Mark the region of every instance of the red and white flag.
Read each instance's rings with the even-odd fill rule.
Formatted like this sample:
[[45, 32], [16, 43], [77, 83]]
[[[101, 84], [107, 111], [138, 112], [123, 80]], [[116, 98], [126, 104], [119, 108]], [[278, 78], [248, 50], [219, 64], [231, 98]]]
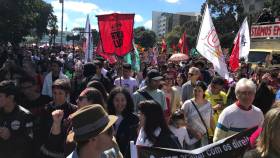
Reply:
[[238, 34], [237, 38], [234, 44], [234, 49], [233, 47], [231, 55], [230, 57], [229, 64], [231, 71], [235, 72], [236, 71], [238, 70], [239, 66], [239, 56], [240, 46], [239, 48], [240, 44], [239, 46], [240, 40], [240, 34]]
[[235, 72], [238, 68], [239, 64], [239, 60], [240, 58], [244, 58], [247, 61], [248, 56], [250, 48], [250, 35], [249, 28], [247, 20], [247, 18], [245, 18], [234, 40], [234, 47], [231, 54], [230, 59], [230, 66], [231, 70]]

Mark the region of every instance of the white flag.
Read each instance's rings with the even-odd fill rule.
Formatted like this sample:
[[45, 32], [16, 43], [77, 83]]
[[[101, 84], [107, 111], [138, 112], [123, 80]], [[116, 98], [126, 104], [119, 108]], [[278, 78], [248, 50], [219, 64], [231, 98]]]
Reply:
[[224, 56], [222, 52], [219, 39], [211, 18], [210, 15], [208, 8], [208, 5], [206, 5], [203, 18], [200, 29], [199, 35], [197, 40], [197, 44], [196, 48], [200, 54], [213, 64], [214, 68], [215, 71], [222, 77], [226, 79], [229, 79], [229, 75], [227, 67]]
[[93, 41], [91, 27], [89, 19], [89, 15], [87, 15], [87, 19], [85, 28], [84, 35], [85, 39], [86, 39], [83, 45], [83, 49], [85, 54], [85, 58], [84, 61], [85, 63], [89, 62], [93, 60], [93, 46], [92, 39]]
[[249, 28], [247, 20], [247, 17], [246, 17], [243, 22], [235, 38], [234, 43], [236, 42], [238, 35], [239, 33], [240, 38], [239, 47], [239, 59], [241, 58], [245, 58], [246, 62], [247, 61], [250, 48], [250, 35]]

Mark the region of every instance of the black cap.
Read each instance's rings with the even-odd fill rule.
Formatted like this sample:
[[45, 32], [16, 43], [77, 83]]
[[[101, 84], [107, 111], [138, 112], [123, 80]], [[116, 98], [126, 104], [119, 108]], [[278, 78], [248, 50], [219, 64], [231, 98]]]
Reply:
[[163, 78], [159, 72], [159, 71], [155, 69], [151, 69], [147, 74], [148, 79], [159, 80], [163, 79]]

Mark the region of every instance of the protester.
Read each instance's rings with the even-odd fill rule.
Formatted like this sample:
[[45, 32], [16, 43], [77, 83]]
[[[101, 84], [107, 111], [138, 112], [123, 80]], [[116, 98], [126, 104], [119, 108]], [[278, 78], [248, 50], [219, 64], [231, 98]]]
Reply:
[[136, 79], [132, 77], [131, 78], [132, 73], [131, 68], [132, 70], [131, 64], [124, 63], [122, 69], [122, 76], [116, 79], [115, 78], [114, 84], [115, 86], [119, 86], [127, 88], [131, 95], [138, 89], [138, 84]]
[[107, 102], [108, 97], [108, 93], [105, 88], [103, 84], [101, 82], [94, 80], [95, 81], [90, 81], [87, 85], [87, 87], [90, 87], [95, 88], [100, 91], [103, 97], [105, 102]]
[[170, 131], [164, 117], [163, 111], [160, 105], [155, 102], [156, 101], [150, 100], [146, 100], [148, 101], [144, 101], [140, 102], [138, 106], [139, 110], [140, 126], [141, 126], [136, 143], [136, 145], [150, 146], [168, 148], [181, 149], [182, 147], [179, 142], [177, 137]]
[[[113, 140], [113, 135], [114, 131], [112, 126], [116, 122], [117, 118], [116, 116], [108, 115], [102, 106], [97, 104], [85, 106], [81, 108], [73, 114], [71, 116], [74, 134], [74, 139], [77, 144], [76, 150], [71, 153], [67, 158], [89, 158], [87, 157], [96, 158], [101, 158], [104, 151], [109, 149], [114, 146]], [[101, 125], [95, 128], [84, 128], [97, 123]]]
[[256, 89], [256, 85], [251, 80], [244, 78], [243, 78], [238, 81], [236, 85], [235, 92], [237, 98], [237, 102], [229, 106], [223, 110], [219, 117], [217, 125], [215, 131], [213, 140], [216, 141], [232, 135], [236, 133], [240, 132], [248, 128], [250, 128], [256, 126], [261, 126], [263, 122], [263, 114], [261, 110], [253, 105], [252, 104], [255, 97]]
[[181, 92], [182, 98], [182, 102], [184, 103], [185, 101], [190, 99], [193, 98], [193, 90], [194, 86], [196, 83], [196, 82], [200, 76], [200, 71], [199, 69], [195, 67], [191, 67], [188, 71], [188, 80], [184, 85], [183, 83], [182, 90], [182, 94]]
[[209, 144], [210, 138], [209, 131], [214, 129], [213, 114], [213, 110], [210, 103], [205, 98], [205, 92], [207, 88], [204, 82], [200, 81], [196, 81], [198, 82], [194, 85], [193, 94], [194, 92], [194, 98], [188, 100], [183, 104], [181, 109], [182, 109], [186, 117], [186, 120], [190, 134], [195, 138], [196, 138], [196, 142], [193, 146], [192, 148], [198, 148], [205, 145]]
[[42, 93], [43, 95], [47, 95], [51, 97], [52, 97], [52, 85], [55, 80], [60, 79], [68, 79], [68, 77], [62, 73], [61, 68], [62, 64], [58, 60], [54, 60], [52, 61], [51, 62], [51, 70], [45, 77], [43, 84]]
[[69, 98], [70, 92], [70, 84], [69, 80], [63, 79], [58, 79], [52, 84], [53, 101], [46, 105], [45, 109], [45, 113], [42, 119], [41, 126], [40, 128], [41, 132], [40, 136], [43, 144], [40, 149], [41, 151], [41, 156], [39, 157], [45, 158], [49, 158], [64, 157], [64, 146], [66, 138], [66, 133], [70, 125], [69, 115], [77, 110], [77, 106], [72, 104], [67, 101], [67, 98]]
[[188, 149], [188, 145], [189, 146], [195, 143], [197, 141], [194, 139], [190, 139], [186, 126], [185, 117], [183, 111], [179, 110], [176, 110], [174, 113], [173, 112], [169, 121], [169, 128], [172, 132], [178, 139], [181, 145], [184, 149]]
[[167, 110], [166, 100], [165, 97], [164, 92], [158, 89], [160, 85], [160, 82], [158, 82], [164, 78], [160, 75], [160, 74], [156, 69], [152, 69], [148, 72], [146, 80], [146, 86], [138, 90], [132, 95], [134, 103], [135, 106], [136, 104], [135, 111], [137, 111], [137, 106], [141, 101], [148, 100], [153, 100], [161, 106], [164, 111]]
[[132, 113], [134, 108], [133, 100], [132, 99], [129, 92], [125, 88], [121, 87], [115, 87], [110, 93], [108, 101], [108, 113], [111, 115], [115, 115], [119, 117], [114, 125], [114, 128], [117, 142], [120, 148], [120, 150], [124, 157], [129, 158], [130, 158], [130, 141], [133, 140], [135, 141], [137, 137], [137, 131], [139, 120], [137, 116]]
[[26, 109], [17, 104], [18, 95], [18, 91], [15, 85], [12, 81], [2, 81], [0, 84], [0, 156], [4, 158], [29, 158], [34, 156], [35, 152], [32, 151], [33, 147], [33, 121], [32, 114]]

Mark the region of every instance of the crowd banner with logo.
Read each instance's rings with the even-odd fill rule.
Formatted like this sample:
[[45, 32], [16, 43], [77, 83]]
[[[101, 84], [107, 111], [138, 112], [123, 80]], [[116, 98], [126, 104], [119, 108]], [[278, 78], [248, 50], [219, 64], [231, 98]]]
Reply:
[[247, 150], [250, 145], [250, 139], [249, 139], [251, 135], [257, 128], [258, 127], [253, 127], [255, 128], [252, 128], [232, 136], [221, 140], [203, 147], [193, 150], [180, 150], [176, 149], [160, 148], [151, 147], [137, 146], [137, 150], [138, 156], [140, 158], [236, 158], [242, 156], [246, 150]]
[[133, 51], [133, 46], [132, 42], [133, 38], [134, 14], [124, 14], [112, 13], [114, 14], [100, 15], [97, 16], [100, 35], [100, 39], [102, 43], [104, 53], [112, 54], [116, 54], [118, 56], [123, 56], [130, 52], [132, 49]]
[[85, 63], [89, 62], [93, 60], [93, 40], [91, 28], [89, 17], [89, 15], [87, 15], [86, 26], [85, 25], [84, 35], [85, 39], [86, 39], [83, 44], [83, 48], [85, 55], [85, 60], [84, 58]]
[[197, 41], [197, 45], [196, 48], [200, 54], [213, 64], [214, 68], [215, 71], [222, 77], [226, 79], [229, 79], [229, 75], [226, 63], [225, 62], [225, 58], [222, 52], [219, 39], [211, 18], [209, 12], [208, 5], [206, 5], [203, 18], [200, 29], [199, 34]]
[[252, 25], [251, 28], [251, 38], [259, 38], [276, 37], [280, 37], [280, 25], [278, 22], [278, 24], [262, 25]]

